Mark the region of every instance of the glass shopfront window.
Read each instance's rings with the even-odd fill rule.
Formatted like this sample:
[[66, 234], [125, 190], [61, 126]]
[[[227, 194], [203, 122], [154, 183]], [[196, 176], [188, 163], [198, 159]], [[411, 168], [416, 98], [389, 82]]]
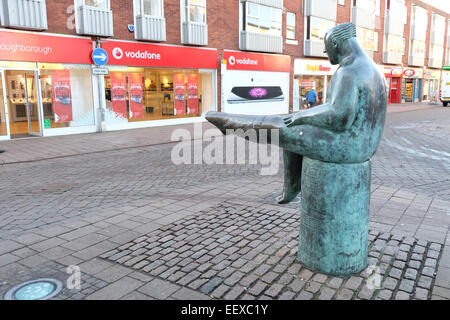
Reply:
[[40, 64], [40, 76], [44, 123], [44, 129], [75, 127], [95, 125], [91, 65], [74, 65], [52, 64], [46, 64]]
[[245, 30], [250, 32], [266, 34], [281, 35], [282, 33], [281, 27], [282, 23], [282, 10], [275, 8], [257, 4], [249, 2], [246, 2]]
[[106, 117], [107, 123], [126, 122], [134, 122], [180, 118], [199, 117], [204, 113], [212, 109], [213, 101], [213, 80], [212, 73], [189, 69], [165, 69], [130, 67], [109, 67], [110, 73], [105, 79]]
[[322, 104], [326, 102], [326, 90], [325, 85], [328, 89], [331, 79], [331, 76], [322, 76], [304, 75], [299, 77], [300, 95], [302, 102], [302, 108], [306, 107], [304, 102], [307, 94], [310, 91], [314, 88], [317, 94], [316, 106]]
[[3, 87], [3, 83], [2, 76], [1, 78], [2, 73], [0, 73], [0, 118], [0, 136], [6, 136], [7, 134], [7, 130], [6, 117], [4, 107], [4, 102]]

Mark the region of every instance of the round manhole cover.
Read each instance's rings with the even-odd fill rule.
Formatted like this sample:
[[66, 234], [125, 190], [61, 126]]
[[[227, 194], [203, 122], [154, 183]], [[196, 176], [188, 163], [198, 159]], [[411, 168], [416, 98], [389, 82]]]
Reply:
[[16, 286], [11, 289], [7, 292], [5, 296], [5, 300], [46, 300], [51, 298], [57, 295], [62, 289], [62, 284], [59, 280], [53, 279], [39, 279], [37, 280], [29, 281]]

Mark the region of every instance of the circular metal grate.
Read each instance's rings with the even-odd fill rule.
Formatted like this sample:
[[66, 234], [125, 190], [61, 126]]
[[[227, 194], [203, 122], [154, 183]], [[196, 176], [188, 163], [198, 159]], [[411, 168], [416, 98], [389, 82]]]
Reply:
[[5, 296], [5, 300], [47, 300], [57, 295], [62, 289], [63, 285], [59, 280], [53, 279], [38, 279], [23, 283], [12, 288], [7, 292]]

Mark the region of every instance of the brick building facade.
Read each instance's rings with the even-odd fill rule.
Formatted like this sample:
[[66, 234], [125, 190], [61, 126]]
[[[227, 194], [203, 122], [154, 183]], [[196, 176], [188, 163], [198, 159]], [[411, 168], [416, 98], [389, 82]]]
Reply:
[[[296, 111], [303, 107], [305, 92], [314, 87], [320, 94], [319, 104], [325, 101], [328, 82], [334, 70], [323, 53], [323, 37], [326, 30], [334, 25], [351, 21], [358, 27], [358, 39], [367, 53], [386, 74], [391, 92], [390, 102], [434, 100], [445, 65], [450, 65], [448, 34], [450, 15], [419, 0], [196, 0], [38, 0], [0, 0], [0, 37], [5, 40], [0, 55], [2, 75], [2, 99], [9, 106], [0, 111], [0, 139], [23, 134], [52, 135], [181, 123], [183, 119], [193, 121], [209, 110], [231, 111], [249, 113], [259, 110], [263, 113], [282, 113]], [[66, 57], [29, 58], [12, 51], [11, 45], [18, 34], [28, 43], [39, 43], [39, 35], [65, 35], [52, 38], [62, 43], [70, 38], [88, 41], [92, 48], [103, 46], [109, 55], [109, 75], [98, 76], [91, 73], [91, 52], [79, 52], [84, 57], [79, 63], [69, 60], [72, 53], [82, 49], [66, 47]], [[63, 122], [55, 104], [55, 79], [66, 79], [72, 94], [73, 103], [67, 121]], [[135, 111], [131, 92], [127, 92], [123, 101], [117, 99], [113, 88], [122, 81], [126, 89], [130, 87], [130, 75], [137, 72], [141, 77], [139, 84], [144, 92], [136, 100], [144, 109], [142, 119], [132, 118], [142, 113]], [[10, 102], [15, 80], [25, 79], [25, 88], [35, 85], [35, 103], [27, 97]], [[198, 102], [187, 91], [178, 96], [175, 91], [176, 81], [174, 74], [182, 78], [186, 88], [193, 86], [199, 90]], [[92, 90], [91, 109], [76, 110], [77, 94]], [[285, 103], [283, 108], [270, 110], [274, 104], [258, 109], [258, 104], [242, 103], [258, 101], [264, 94], [272, 94], [273, 103]], [[137, 55], [149, 54], [148, 66], [137, 60], [121, 58], [130, 54], [125, 48], [134, 48]], [[254, 86], [259, 90], [253, 98], [237, 93], [240, 89]], [[162, 55], [171, 55], [170, 62], [157, 61], [150, 54], [159, 49]], [[235, 59], [238, 54], [243, 67], [231, 66], [229, 58]], [[113, 117], [114, 126], [104, 126], [109, 110]], [[259, 61], [267, 61], [262, 70], [248, 65]], [[211, 62], [211, 57], [203, 61], [202, 56], [216, 55], [215, 67]], [[265, 80], [273, 77], [273, 82], [283, 82], [279, 87]], [[242, 80], [245, 76], [252, 81], [248, 85]], [[126, 72], [125, 78], [118, 77], [120, 72]], [[47, 84], [49, 88], [47, 96], [43, 94]], [[425, 39], [419, 34], [426, 28]], [[55, 72], [60, 69], [66, 70], [66, 74]], [[177, 97], [181, 107], [177, 110]], [[126, 124], [115, 120], [128, 120]], [[85, 70], [77, 73], [71, 69]], [[32, 46], [30, 50], [41, 50]], [[279, 70], [272, 66], [279, 64]], [[242, 84], [233, 87], [234, 82]], [[194, 48], [187, 51], [182, 48]]]

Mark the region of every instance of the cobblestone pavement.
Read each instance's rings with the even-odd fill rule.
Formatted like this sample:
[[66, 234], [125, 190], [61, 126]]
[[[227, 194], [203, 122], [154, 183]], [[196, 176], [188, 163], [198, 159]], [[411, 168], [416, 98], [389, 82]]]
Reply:
[[[381, 148], [373, 160], [373, 179], [371, 203], [371, 228], [370, 269], [349, 279], [342, 279], [313, 273], [295, 262], [298, 237], [298, 202], [287, 206], [277, 205], [275, 199], [281, 194], [282, 176], [259, 176], [259, 165], [173, 165], [170, 159], [172, 144], [140, 145], [124, 150], [95, 152], [40, 161], [0, 165], [0, 298], [11, 287], [31, 279], [53, 277], [64, 282], [70, 276], [64, 271], [69, 264], [79, 266], [82, 273], [82, 290], [65, 290], [55, 299], [212, 299], [391, 299], [450, 299], [450, 192], [449, 161], [450, 108], [431, 107], [424, 110], [390, 113]], [[54, 142], [61, 143], [68, 137], [58, 137]], [[91, 135], [97, 139], [107, 139], [101, 135]]]

